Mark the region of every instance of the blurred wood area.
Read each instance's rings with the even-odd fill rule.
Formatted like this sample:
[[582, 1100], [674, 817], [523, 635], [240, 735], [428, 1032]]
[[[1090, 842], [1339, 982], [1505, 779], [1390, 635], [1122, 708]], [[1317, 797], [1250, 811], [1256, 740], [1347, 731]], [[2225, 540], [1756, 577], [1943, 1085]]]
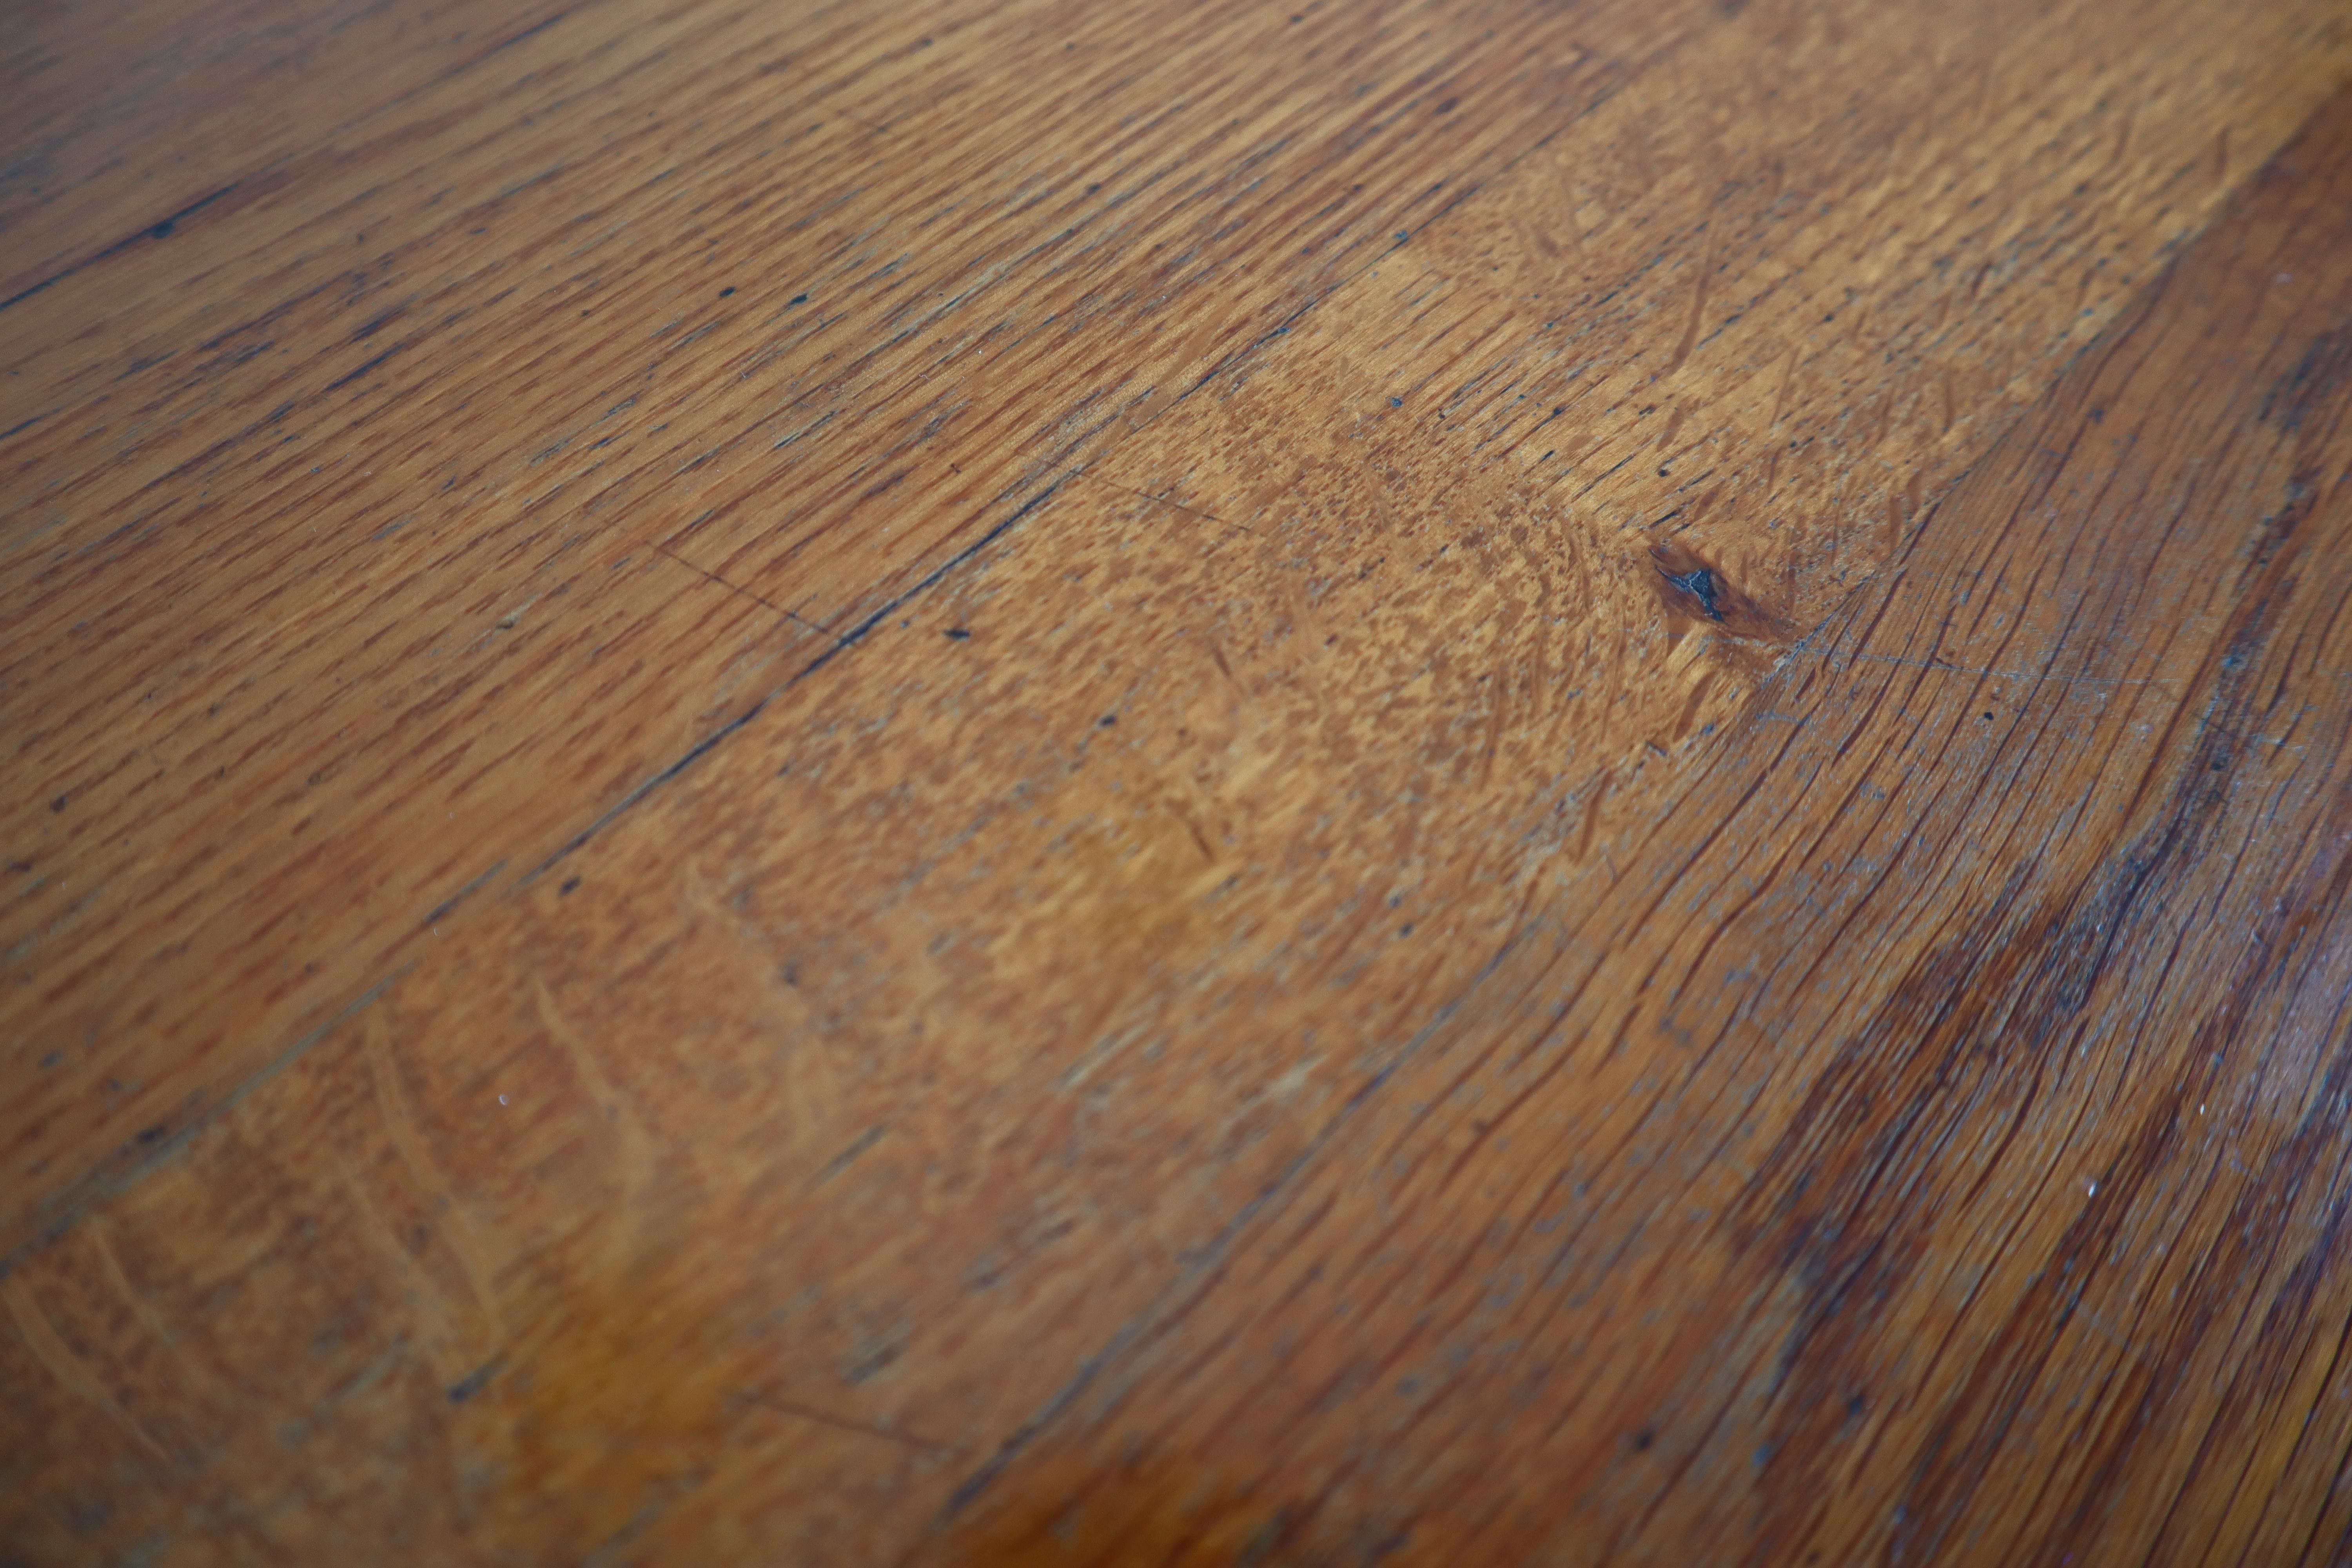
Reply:
[[14, 1564], [2347, 1564], [2352, 1558], [2352, 16], [2343, 0], [10, 0], [0, 35], [0, 1562]]

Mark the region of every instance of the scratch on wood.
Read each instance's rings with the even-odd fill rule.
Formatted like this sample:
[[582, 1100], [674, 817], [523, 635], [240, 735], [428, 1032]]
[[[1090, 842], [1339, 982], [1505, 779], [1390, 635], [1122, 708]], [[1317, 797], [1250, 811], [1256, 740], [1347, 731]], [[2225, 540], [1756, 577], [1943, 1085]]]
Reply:
[[171, 1467], [174, 1458], [166, 1447], [84, 1368], [33, 1296], [24, 1279], [0, 1280], [0, 1294], [5, 1294], [22, 1339], [36, 1359], [70, 1392], [91, 1405], [126, 1433], [155, 1462]]
[[150, 1173], [178, 1158], [196, 1138], [372, 1004], [409, 972], [410, 965], [404, 964], [326, 1021], [305, 1035], [211, 1105], [197, 1111], [178, 1129], [152, 1139], [142, 1136], [117, 1149], [113, 1156], [41, 1202], [37, 1233], [0, 1257], [0, 1280], [5, 1280], [26, 1260], [74, 1227], [84, 1217], [138, 1184]]

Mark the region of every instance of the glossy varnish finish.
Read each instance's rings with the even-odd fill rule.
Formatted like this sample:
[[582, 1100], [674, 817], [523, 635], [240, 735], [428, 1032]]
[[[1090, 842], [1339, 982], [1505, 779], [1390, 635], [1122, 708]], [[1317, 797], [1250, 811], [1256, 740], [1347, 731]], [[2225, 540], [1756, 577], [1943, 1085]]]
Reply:
[[2332, 5], [1598, 6], [660, 8], [174, 12], [30, 13], [10, 70], [5, 386], [6, 838], [5, 1541], [27, 1561], [1516, 1562], [2337, 1562], [2352, 1527], [2346, 1181], [2344, 529], [2352, 458], [2352, 36]]

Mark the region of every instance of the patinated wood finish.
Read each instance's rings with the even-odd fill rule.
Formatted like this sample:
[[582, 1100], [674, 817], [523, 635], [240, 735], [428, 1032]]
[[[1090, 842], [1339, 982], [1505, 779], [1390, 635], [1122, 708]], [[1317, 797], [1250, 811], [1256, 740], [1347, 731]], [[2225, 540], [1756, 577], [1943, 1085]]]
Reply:
[[2340, 1563], [2352, 1553], [2352, 18], [2336, 0], [2067, 4], [1105, 5], [205, 4], [18, 6], [0, 64], [0, 1552], [23, 1563]]

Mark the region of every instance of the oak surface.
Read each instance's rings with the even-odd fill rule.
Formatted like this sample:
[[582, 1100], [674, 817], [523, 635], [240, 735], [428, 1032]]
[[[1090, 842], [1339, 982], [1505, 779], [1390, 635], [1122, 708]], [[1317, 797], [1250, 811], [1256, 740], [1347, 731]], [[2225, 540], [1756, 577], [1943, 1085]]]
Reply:
[[2352, 490], [2352, 19], [2332, 4], [1332, 5], [124, 5], [22, 8], [0, 90], [0, 739], [5, 740], [0, 1543], [24, 1562], [2315, 1562], [2352, 1552], [2346, 1169], [2346, 511]]

